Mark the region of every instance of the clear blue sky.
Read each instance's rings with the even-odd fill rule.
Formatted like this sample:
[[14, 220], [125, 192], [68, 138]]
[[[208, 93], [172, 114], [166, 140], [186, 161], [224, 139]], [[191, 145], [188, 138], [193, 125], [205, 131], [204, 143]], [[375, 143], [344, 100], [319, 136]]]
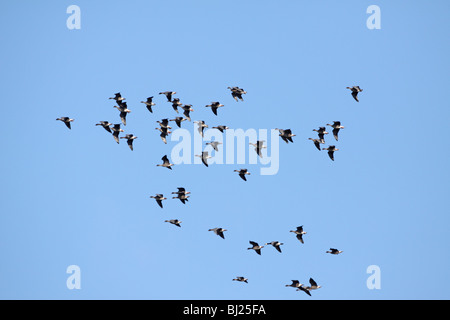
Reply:
[[[449, 156], [449, 42], [448, 1], [125, 1], [4, 1], [0, 21], [0, 82], [3, 119], [0, 131], [2, 135], [0, 225], [0, 299], [449, 299], [450, 269], [448, 232]], [[159, 91], [174, 90], [183, 103], [193, 104], [192, 120], [205, 120], [210, 126], [225, 124], [233, 128], [254, 129], [289, 128], [296, 134], [293, 145], [280, 141], [280, 171], [274, 176], [258, 175], [260, 164], [246, 165], [253, 173], [245, 183], [232, 171], [244, 165], [178, 165], [171, 171], [156, 166], [177, 142], [161, 143], [156, 121], [177, 115]], [[121, 122], [112, 100], [107, 99], [119, 90], [127, 100], [131, 112], [124, 132], [137, 135], [132, 153], [123, 139], [118, 146], [106, 131], [94, 124], [101, 120]], [[312, 129], [339, 119], [345, 127], [336, 143], [329, 134], [326, 145], [335, 144], [339, 149], [333, 163], [324, 151], [318, 152], [308, 138], [316, 136]], [[169, 198], [179, 185], [193, 193], [185, 206], [178, 200], [167, 199], [162, 210], [149, 196], [160, 192]], [[323, 286], [309, 297], [286, 286], [295, 278], [306, 284], [310, 276]], [[67, 6], [74, 4], [81, 8], [81, 30], [69, 30], [66, 26]], [[375, 4], [381, 8], [381, 30], [368, 30], [366, 7]], [[81, 267], [81, 290], [68, 290], [66, 283], [68, 265]], [[381, 269], [381, 289], [368, 290], [366, 268], [375, 264]], [[271, 247], [263, 248], [261, 257], [248, 249], [250, 240], [262, 243], [278, 240], [284, 243], [281, 254]], [[240, 86], [248, 92], [241, 103], [233, 100], [227, 86]], [[303, 246], [290, 231], [301, 224], [307, 232]], [[217, 116], [204, 106], [213, 100], [225, 104]], [[364, 89], [357, 104], [346, 87], [356, 85]], [[153, 115], [139, 101], [153, 95], [156, 101]], [[207, 230], [215, 227], [226, 227], [225, 241]], [[71, 131], [55, 118], [61, 116], [74, 117]], [[345, 252], [335, 257], [325, 253], [331, 246]], [[183, 221], [181, 229], [163, 221], [175, 218]], [[249, 278], [249, 284], [232, 281], [237, 275]], [[183, 127], [195, 132], [192, 123], [184, 122]]]

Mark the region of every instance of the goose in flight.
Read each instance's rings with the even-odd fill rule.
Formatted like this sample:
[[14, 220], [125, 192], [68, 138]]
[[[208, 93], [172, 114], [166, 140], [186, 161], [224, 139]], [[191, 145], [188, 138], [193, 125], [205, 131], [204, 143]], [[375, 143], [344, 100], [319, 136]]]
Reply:
[[204, 106], [206, 107], [210, 107], [213, 113], [217, 116], [217, 111], [219, 107], [223, 107], [224, 105], [219, 102], [211, 102], [211, 104]]
[[291, 129], [280, 129], [276, 128], [275, 130], [278, 130], [280, 132], [279, 136], [287, 143], [291, 142], [293, 143], [292, 137], [296, 136], [295, 135], [294, 133], [293, 135]]
[[212, 146], [214, 150], [218, 152], [219, 151], [218, 146], [219, 145], [223, 143], [217, 141], [214, 141], [206, 143], [206, 145], [210, 145]]
[[302, 285], [300, 285], [297, 289], [296, 291], [302, 291], [306, 293], [307, 295], [311, 296], [311, 294], [308, 288], [309, 287], [305, 287]]
[[236, 281], [248, 283], [248, 278], [247, 278], [240, 276], [238, 276], [234, 279], [231, 280]]
[[255, 252], [259, 255], [261, 255], [261, 249], [265, 246], [260, 246], [257, 242], [251, 241], [248, 242], [253, 246], [249, 248], [246, 249], [251, 250], [249, 249], [255, 250]]
[[325, 127], [319, 127], [319, 129], [314, 129], [312, 130], [318, 132], [318, 136], [320, 140], [320, 143], [324, 144], [325, 143], [324, 136], [326, 134], [328, 134], [328, 132], [327, 132]]
[[329, 248], [331, 249], [328, 251], [325, 252], [327, 253], [331, 253], [329, 254], [337, 255], [343, 252], [343, 251], [333, 248]]
[[57, 118], [56, 120], [60, 120], [60, 121], [64, 122], [65, 125], [70, 129], [71, 129], [71, 122], [72, 122], [75, 120], [68, 117], [59, 117], [61, 118]]
[[165, 167], [171, 170], [172, 170], [171, 166], [175, 165], [171, 163], [170, 162], [167, 157], [167, 155], [165, 155], [160, 159], [163, 160], [163, 164], [157, 164], [157, 166], [160, 166]]
[[340, 121], [333, 121], [333, 124], [327, 124], [327, 125], [332, 127], [333, 129], [332, 133], [336, 141], [338, 141], [338, 134], [340, 129], [344, 129], [344, 126], [341, 125]]
[[127, 104], [126, 102], [123, 102], [119, 103], [119, 106], [114, 106], [114, 108], [117, 108], [120, 112], [120, 117], [123, 124], [126, 125], [126, 118], [127, 114], [131, 112], [132, 111], [127, 108]]
[[363, 91], [363, 89], [362, 89], [358, 86], [354, 86], [350, 87], [346, 87], [346, 88], [351, 90], [351, 94], [354, 99], [358, 102], [359, 102], [358, 97], [358, 93]]
[[331, 145], [327, 148], [322, 148], [322, 150], [328, 150], [328, 154], [330, 158], [330, 159], [334, 161], [334, 152], [340, 150], [338, 149], [333, 145]]
[[203, 164], [207, 167], [208, 167], [207, 159], [211, 158], [213, 157], [209, 156], [208, 151], [204, 151], [203, 150], [202, 155], [195, 155], [196, 157], [200, 157], [202, 161]]
[[183, 114], [186, 118], [187, 120], [191, 121], [190, 115], [190, 111], [191, 112], [195, 110], [191, 107], [193, 106], [189, 104], [190, 105], [184, 105], [180, 107], [184, 110]]
[[111, 128], [111, 130], [114, 132], [112, 133], [113, 137], [118, 144], [119, 142], [119, 134], [120, 132], [124, 132], [124, 130], [120, 128], [121, 124], [114, 124]]
[[208, 231], [212, 231], [217, 235], [224, 239], [225, 239], [223, 232], [227, 231], [227, 229], [221, 228], [211, 228], [213, 229], [209, 229]]
[[150, 196], [150, 198], [154, 198], [160, 207], [163, 208], [162, 201], [168, 199], [164, 197], [163, 194], [157, 194], [154, 196]]
[[152, 108], [155, 104], [156, 103], [152, 102], [153, 98], [153, 96], [149, 97], [148, 97], [146, 101], [140, 101], [140, 102], [145, 104], [147, 108], [150, 113], [153, 113]]
[[99, 125], [103, 127], [104, 129], [110, 133], [112, 133], [110, 126], [113, 125], [113, 124], [108, 121], [100, 121], [100, 122], [96, 124], [96, 126], [100, 126]]
[[307, 233], [303, 230], [303, 226], [298, 226], [296, 230], [291, 230], [289, 231], [295, 233], [297, 238], [302, 244], [304, 243], [303, 236], [303, 235]]
[[[191, 193], [190, 192], [186, 193], [177, 193], [176, 192], [177, 196], [171, 198], [174, 199], [178, 199], [184, 204], [185, 204], [187, 200], [188, 202], [188, 199], [190, 196], [186, 194]], [[173, 192], [172, 192], [173, 194], [175, 193]]]
[[173, 128], [169, 126], [169, 119], [167, 118], [165, 119], [160, 120], [162, 121], [156, 121], [160, 126], [162, 128], [166, 128], [170, 129]]
[[161, 92], [158, 94], [164, 94], [166, 97], [168, 102], [172, 102], [172, 95], [176, 94], [176, 92], [170, 91], [164, 91], [166, 92]]
[[320, 139], [307, 138], [312, 141], [313, 141], [314, 144], [319, 151], [321, 151], [321, 147], [320, 146], [321, 142]]
[[224, 125], [218, 125], [220, 126], [212, 127], [213, 129], [217, 129], [221, 132], [223, 133], [225, 129], [226, 130], [230, 128]]
[[278, 241], [274, 241], [264, 244], [267, 245], [271, 245], [276, 248], [276, 251], [277, 249], [280, 253], [282, 252], [280, 246], [284, 244], [282, 243], [281, 243]]
[[284, 285], [287, 287], [299, 288], [299, 287], [303, 285], [304, 284], [302, 284], [297, 280], [290, 280], [293, 282], [290, 284]]
[[176, 117], [175, 119], [171, 119], [168, 121], [174, 121], [177, 125], [177, 126], [181, 128], [181, 124], [182, 122], [187, 120], [186, 118], [180, 117]]
[[233, 97], [237, 102], [239, 98], [239, 100], [243, 101], [242, 94], [246, 94], [247, 93], [244, 89], [237, 87], [229, 87], [227, 88], [231, 90], [232, 97]]
[[255, 150], [258, 155], [258, 156], [262, 158], [262, 152], [261, 154], [262, 149], [267, 148], [267, 146], [264, 146], [264, 144], [265, 140], [257, 140], [256, 144], [252, 143], [248, 143], [256, 148], [255, 149]]
[[192, 192], [186, 191], [184, 187], [177, 187], [178, 191], [174, 192], [171, 193], [174, 194], [189, 194]]
[[155, 128], [155, 130], [159, 130], [161, 132], [160, 136], [162, 140], [165, 144], [167, 144], [167, 140], [166, 137], [171, 133], [173, 132], [169, 130], [170, 129], [163, 127], [159, 127], [161, 128]]
[[200, 121], [195, 121], [193, 122], [198, 124], [198, 131], [203, 138], [203, 134], [204, 128], [208, 128], [208, 125], [202, 120], [198, 120]]
[[174, 98], [172, 102], [172, 106], [174, 110], [178, 113], [179, 113], [178, 108], [179, 107], [183, 106], [182, 105], [182, 103], [181, 103], [179, 98]]
[[234, 172], [238, 172], [240, 177], [245, 181], [247, 181], [246, 177], [244, 176], [246, 175], [250, 175], [251, 173], [247, 171], [249, 170], [245, 169], [241, 169], [239, 170], [234, 170]]
[[113, 99], [117, 102], [125, 100], [126, 99], [122, 97], [120, 93], [120, 92], [113, 94], [116, 96], [112, 97], [109, 97], [109, 99]]
[[133, 143], [134, 139], [137, 139], [137, 136], [135, 136], [132, 134], [127, 134], [124, 136], [119, 138], [122, 139], [127, 139], [127, 143], [129, 147], [131, 150], [132, 152], [133, 150]]
[[168, 222], [175, 225], [179, 227], [181, 227], [181, 223], [183, 222], [177, 219], [172, 219], [170, 220], [165, 220], [165, 222]]
[[317, 285], [316, 281], [314, 281], [311, 277], [309, 280], [310, 286], [305, 287], [305, 289], [310, 290], [315, 290], [321, 288], [321, 286]]

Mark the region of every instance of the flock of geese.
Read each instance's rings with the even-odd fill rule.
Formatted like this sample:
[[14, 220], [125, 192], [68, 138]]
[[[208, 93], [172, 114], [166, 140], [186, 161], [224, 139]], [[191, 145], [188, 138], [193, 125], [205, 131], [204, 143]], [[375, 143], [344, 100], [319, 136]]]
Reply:
[[[121, 139], [126, 139], [129, 147], [133, 152], [133, 141], [139, 137], [129, 133], [119, 138], [120, 133], [124, 132], [120, 125], [126, 126], [126, 118], [130, 111], [124, 98], [119, 91], [109, 98], [115, 101], [114, 108], [118, 109], [121, 123], [112, 123], [108, 121], [101, 121], [95, 125], [100, 126], [113, 136], [114, 140], [119, 144]], [[180, 128], [183, 121], [191, 121], [190, 112], [194, 111], [191, 104], [185, 104], [181, 103], [179, 98], [173, 98], [176, 92], [172, 91], [159, 92], [160, 95], [164, 95], [171, 104], [175, 112], [179, 113], [178, 107], [183, 110], [183, 116], [178, 116], [173, 119], [166, 118], [156, 122], [160, 125], [155, 129], [160, 131], [160, 136], [163, 142], [167, 144], [167, 137], [171, 132], [169, 122], [172, 121]], [[339, 150], [334, 145], [330, 145], [326, 148], [321, 148], [321, 144], [325, 143], [326, 127], [321, 127], [312, 130], [318, 133], [318, 138], [309, 138], [318, 150], [327, 150], [329, 158], [334, 161], [334, 152]], [[310, 286], [306, 286], [298, 280], [291, 280], [292, 284], [287, 284], [286, 287], [294, 287], [298, 291], [302, 291], [311, 296], [310, 291], [322, 288], [310, 277], [309, 282]], [[283, 243], [276, 241], [269, 242], [261, 245], [254, 241], [249, 241], [251, 247], [246, 249], [253, 250], [259, 255], [261, 255], [261, 249], [267, 246], [271, 245], [280, 253], [282, 253], [281, 247]], [[183, 187], [178, 187], [176, 191], [172, 192], [173, 195], [172, 199], [179, 199], [184, 205], [188, 200], [190, 192]], [[275, 128], [279, 131], [279, 135], [287, 144], [294, 142], [292, 138], [296, 136], [290, 129], [281, 129]], [[235, 101], [244, 101], [243, 95], [247, 93], [244, 89], [237, 87], [228, 87]], [[263, 140], [257, 140], [256, 143], [250, 143], [259, 157], [263, 157], [262, 150], [266, 148]], [[344, 129], [340, 121], [333, 121], [333, 124], [325, 124], [333, 128], [332, 133], [337, 142], [340, 129]], [[308, 232], [303, 230], [303, 226], [299, 226], [294, 230], [289, 231], [293, 232], [300, 243], [304, 244], [303, 236]], [[154, 96], [150, 96], [144, 101], [139, 101], [144, 104], [149, 112], [153, 114], [153, 108], [156, 104], [153, 101]], [[211, 108], [214, 115], [218, 116], [218, 109], [225, 106], [218, 101], [214, 101], [204, 107]], [[355, 101], [359, 102], [358, 93], [363, 91], [359, 86], [347, 87], [347, 89], [351, 90], [351, 94]], [[166, 154], [161, 158], [162, 163], [156, 165], [172, 170], [173, 163], [171, 163]], [[163, 201], [168, 199], [162, 194], [157, 194], [149, 197], [155, 200], [160, 207], [163, 208]], [[223, 239], [225, 239], [224, 232], [228, 230], [218, 227], [207, 230], [212, 232]], [[242, 180], [247, 181], [246, 176], [251, 174], [245, 167], [244, 169], [234, 170]], [[198, 126], [198, 132], [203, 138], [203, 130], [209, 126], [202, 120], [194, 121]], [[203, 164], [208, 168], [208, 159], [211, 157], [207, 151], [203, 151], [201, 155], [194, 155], [201, 158]], [[66, 116], [55, 119], [61, 121], [70, 129], [74, 119]], [[217, 141], [206, 142], [217, 152], [221, 143]], [[181, 228], [182, 221], [174, 219], [164, 221]], [[344, 251], [334, 248], [330, 248], [326, 253], [338, 255]], [[220, 125], [212, 128], [219, 130], [221, 133], [230, 128], [224, 125]], [[236, 281], [248, 283], [248, 279], [242, 276], [238, 276], [232, 281]]]

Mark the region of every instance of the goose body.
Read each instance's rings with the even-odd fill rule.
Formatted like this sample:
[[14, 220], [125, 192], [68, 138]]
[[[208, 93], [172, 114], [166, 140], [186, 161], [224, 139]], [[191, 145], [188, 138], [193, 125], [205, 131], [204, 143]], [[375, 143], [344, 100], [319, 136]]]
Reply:
[[334, 161], [334, 152], [340, 150], [338, 149], [333, 145], [331, 145], [327, 148], [322, 148], [322, 150], [328, 150], [328, 154], [330, 158], [330, 159]]
[[181, 128], [181, 124], [182, 122], [188, 120], [185, 118], [181, 117], [177, 117], [174, 119], [168, 120], [170, 121], [174, 121], [177, 125], [177, 126]]
[[173, 91], [164, 91], [166, 92], [161, 92], [158, 94], [162, 94], [166, 96], [168, 102], [172, 102], [172, 96], [177, 93]]
[[121, 139], [127, 139], [127, 143], [129, 147], [131, 150], [132, 152], [133, 150], [133, 142], [136, 138], [137, 140], [137, 136], [135, 136], [132, 134], [126, 134], [125, 136], [120, 138]]
[[195, 155], [196, 157], [200, 157], [202, 161], [203, 164], [207, 167], [208, 167], [208, 164], [207, 159], [212, 158], [211, 155], [210, 157], [208, 151], [204, 151], [203, 150], [202, 155]]
[[183, 106], [182, 105], [182, 103], [181, 103], [179, 98], [174, 98], [172, 102], [172, 106], [174, 110], [178, 113], [179, 113], [178, 108], [179, 107]]
[[187, 195], [191, 193], [191, 192], [186, 191], [185, 188], [181, 187], [178, 187], [178, 191], [176, 192], [172, 192], [172, 194], [176, 194], [177, 196], [171, 198], [174, 199], [180, 199], [180, 200], [184, 205], [186, 201], [188, 201], [189, 196]]
[[240, 177], [245, 181], [247, 181], [245, 174], [246, 175], [250, 175], [250, 171], [249, 173], [247, 169], [241, 169], [239, 170], [234, 170], [234, 172], [238, 172]]
[[302, 284], [297, 280], [290, 280], [293, 282], [290, 284], [284, 285], [287, 287], [299, 288], [299, 287], [303, 285], [304, 284]]
[[148, 97], [146, 101], [141, 101], [142, 104], [143, 102], [146, 106], [149, 112], [153, 113], [152, 109], [152, 106], [156, 105], [155, 104], [152, 100], [153, 100], [153, 96], [149, 97]]
[[203, 138], [203, 134], [204, 128], [208, 128], [208, 125], [202, 120], [198, 120], [200, 121], [195, 121], [193, 122], [198, 124], [198, 131]]
[[167, 139], [166, 139], [169, 134], [173, 132], [168, 129], [169, 128], [171, 127], [165, 128], [166, 127], [162, 127], [158, 128], [155, 128], [155, 130], [159, 130], [161, 132], [160, 136], [162, 140], [166, 145], [167, 143]]
[[165, 220], [165, 222], [168, 222], [177, 226], [177, 227], [181, 227], [181, 223], [183, 222], [177, 219], [171, 219], [169, 220]]
[[358, 95], [358, 93], [363, 91], [363, 89], [362, 89], [358, 86], [354, 86], [350, 87], [346, 87], [346, 88], [351, 90], [351, 94], [354, 99], [358, 102], [359, 102]]
[[291, 230], [289, 231], [295, 233], [297, 238], [302, 244], [304, 243], [303, 236], [303, 235], [307, 233], [303, 230], [303, 226], [299, 226], [295, 229], [297, 230]]
[[99, 125], [103, 127], [104, 129], [110, 133], [112, 133], [110, 126], [114, 125], [108, 121], [100, 121], [100, 122], [96, 124], [96, 126], [100, 126]]
[[291, 142], [292, 144], [293, 142], [292, 137], [296, 136], [294, 133], [293, 135], [291, 129], [280, 129], [276, 128], [275, 130], [278, 130], [280, 132], [279, 136], [287, 143]]
[[64, 122], [64, 123], [67, 127], [67, 128], [71, 129], [71, 122], [72, 122], [75, 120], [68, 117], [61, 117], [56, 119], [57, 120]]
[[162, 164], [157, 164], [157, 166], [160, 166], [165, 167], [171, 170], [172, 170], [171, 166], [175, 165], [171, 163], [170, 162], [167, 157], [167, 155], [165, 155], [160, 159], [164, 161], [163, 162]]
[[126, 118], [127, 114], [131, 112], [132, 111], [127, 108], [127, 103], [125, 102], [123, 102], [118, 105], [120, 106], [114, 106], [114, 108], [118, 109], [120, 113], [120, 117], [123, 124], [124, 125], [126, 125]]
[[321, 146], [320, 148], [321, 140], [319, 139], [308, 138], [309, 140], [313, 141], [314, 144], [316, 148], [320, 151], [321, 151]]
[[325, 127], [319, 127], [319, 129], [314, 129], [312, 130], [318, 132], [318, 136], [320, 140], [320, 143], [324, 144], [325, 143], [324, 136], [326, 134], [328, 134], [328, 132], [327, 132]]
[[211, 145], [216, 152], [218, 152], [219, 151], [218, 146], [219, 145], [223, 143], [217, 141], [213, 141], [211, 142], [206, 143], [206, 145]]
[[329, 254], [337, 255], [343, 252], [343, 251], [333, 248], [329, 248], [331, 249], [328, 251], [325, 252], [327, 253], [331, 253]]
[[151, 196], [149, 197], [155, 199], [158, 204], [161, 208], [163, 208], [162, 201], [168, 199], [164, 197], [163, 194], [156, 194], [155, 196]]
[[217, 111], [219, 107], [223, 107], [224, 105], [219, 102], [211, 102], [211, 104], [204, 106], [206, 107], [210, 107], [212, 111], [215, 115], [217, 115]]
[[275, 249], [281, 253], [282, 252], [280, 246], [284, 244], [282, 243], [281, 243], [278, 241], [273, 241], [269, 243], [264, 244], [267, 245], [273, 245], [271, 246], [275, 247]]
[[264, 144], [265, 140], [257, 140], [256, 144], [252, 143], [248, 143], [256, 148], [255, 149], [255, 150], [258, 155], [258, 156], [262, 158], [262, 149], [267, 148]]
[[124, 130], [120, 128], [121, 124], [114, 124], [111, 128], [112, 132], [113, 130], [112, 136], [113, 134], [113, 137], [118, 144], [119, 142], [119, 136], [120, 132], [124, 132]]
[[190, 114], [190, 112], [194, 111], [193, 107], [192, 109], [192, 105], [184, 105], [180, 107], [185, 111], [183, 111], [183, 115], [185, 116], [187, 120], [191, 121]]
[[234, 87], [229, 87], [227, 88], [231, 90], [232, 97], [237, 101], [239, 100], [243, 101], [242, 95], [248, 93], [245, 90], [236, 86]]
[[227, 229], [222, 228], [218, 227], [220, 228], [213, 228], [208, 230], [208, 231], [212, 231], [217, 235], [224, 239], [225, 239], [223, 232], [227, 231]]
[[230, 128], [224, 125], [218, 125], [220, 126], [212, 127], [214, 129], [218, 129], [221, 133], [222, 131], [222, 133], [226, 130]]
[[338, 134], [340, 129], [344, 129], [344, 126], [341, 125], [340, 121], [333, 121], [333, 124], [327, 124], [327, 125], [332, 127], [333, 129], [332, 133], [336, 141], [338, 141]]
[[116, 94], [115, 92], [114, 97], [109, 97], [109, 99], [113, 99], [117, 102], [125, 100], [126, 99], [122, 97], [120, 93], [120, 92], [117, 93]]
[[321, 288], [321, 286], [319, 285], [317, 285], [316, 281], [314, 281], [311, 277], [309, 280], [310, 286], [305, 287], [305, 289], [310, 290], [315, 290]]
[[261, 249], [265, 246], [260, 246], [257, 242], [251, 241], [248, 242], [252, 245], [252, 247], [246, 249], [250, 250], [254, 250], [258, 255], [261, 255]]
[[243, 276], [239, 276], [234, 279], [231, 280], [236, 281], [248, 283], [248, 278], [242, 277]]

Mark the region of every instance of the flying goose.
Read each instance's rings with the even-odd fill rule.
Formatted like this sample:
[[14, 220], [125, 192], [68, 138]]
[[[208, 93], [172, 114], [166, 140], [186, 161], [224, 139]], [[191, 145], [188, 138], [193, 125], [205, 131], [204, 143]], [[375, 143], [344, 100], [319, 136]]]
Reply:
[[242, 169], [238, 170], [234, 170], [234, 172], [238, 172], [240, 177], [245, 181], [247, 181], [246, 177], [244, 176], [246, 175], [250, 175], [250, 172], [247, 171], [247, 169]]
[[290, 280], [293, 282], [290, 284], [284, 285], [287, 287], [299, 288], [299, 287], [303, 285], [304, 284], [302, 284], [297, 280]]
[[355, 86], [351, 87], [346, 87], [346, 88], [351, 90], [351, 94], [356, 101], [359, 102], [358, 97], [357, 98], [358, 94], [358, 93], [363, 91], [363, 89], [362, 89], [358, 86]]
[[198, 124], [198, 131], [203, 138], [203, 134], [204, 128], [208, 128], [208, 124], [207, 126], [206, 123], [202, 120], [198, 120], [200, 121], [195, 121], [193, 122]]
[[278, 130], [280, 132], [279, 136], [287, 143], [291, 142], [293, 143], [292, 137], [297, 135], [291, 133], [293, 132], [290, 130], [292, 129], [280, 129], [276, 128], [275, 130]]
[[311, 277], [309, 280], [310, 286], [305, 287], [305, 289], [310, 290], [315, 290], [321, 288], [321, 286], [317, 285], [317, 284]]
[[319, 151], [321, 151], [321, 147], [320, 146], [321, 140], [319, 139], [307, 138], [310, 140], [312, 140], [314, 144]]
[[118, 144], [119, 142], [119, 134], [120, 132], [124, 132], [124, 130], [120, 128], [121, 124], [114, 124], [112, 128], [111, 126], [111, 130], [113, 131], [112, 136], [113, 134], [113, 137]]
[[231, 91], [232, 96], [237, 102], [239, 98], [242, 102], [243, 101], [242, 94], [244, 94], [248, 93], [241, 88], [237, 87], [228, 87]]
[[330, 247], [330, 251], [326, 251], [326, 253], [328, 253], [332, 254], [337, 255], [343, 252], [344, 251], [337, 250], [339, 249], [331, 248]]
[[161, 92], [158, 94], [164, 94], [166, 97], [168, 101], [168, 102], [172, 102], [172, 95], [176, 94], [176, 92], [168, 91], [164, 91], [166, 92]]
[[155, 105], [156, 104], [152, 102], [153, 96], [149, 97], [148, 97], [146, 101], [141, 101], [142, 104], [143, 102], [146, 106], [149, 112], [153, 113], [152, 109], [153, 108], [151, 107]]
[[226, 130], [230, 128], [224, 125], [218, 125], [220, 126], [212, 127], [213, 129], [217, 129], [221, 132], [223, 133], [225, 129]]
[[150, 196], [150, 198], [154, 198], [160, 207], [163, 208], [162, 201], [163, 200], [165, 200], [168, 199], [164, 197], [163, 194], [157, 194], [154, 196]]
[[304, 287], [303, 285], [300, 285], [297, 289], [296, 291], [302, 291], [309, 295], [310, 296], [311, 296], [311, 292], [310, 294], [308, 287]]
[[223, 107], [224, 105], [219, 102], [211, 102], [211, 104], [204, 106], [206, 107], [210, 107], [213, 113], [217, 116], [217, 111], [219, 107]]
[[126, 125], [126, 119], [127, 113], [129, 113], [132, 111], [127, 108], [127, 104], [126, 102], [122, 102], [118, 105], [120, 106], [114, 106], [114, 108], [117, 108], [120, 112], [120, 117], [123, 124]]
[[127, 139], [127, 143], [129, 147], [131, 150], [132, 152], [133, 150], [133, 140], [138, 138], [137, 137], [137, 136], [132, 135], [134, 134], [127, 134], [123, 137], [120, 137], [120, 139]]
[[221, 228], [211, 228], [213, 229], [209, 229], [208, 231], [212, 231], [217, 235], [224, 239], [225, 239], [223, 232], [227, 231], [227, 229]]
[[208, 167], [207, 159], [211, 158], [213, 157], [209, 156], [208, 151], [204, 151], [203, 150], [202, 155], [195, 155], [196, 157], [200, 157], [202, 160], [203, 164], [207, 167]]
[[307, 233], [308, 232], [303, 231], [303, 226], [298, 226], [296, 230], [291, 230], [289, 231], [295, 233], [297, 238], [302, 244], [304, 243], [303, 236], [303, 235]]
[[329, 126], [333, 127], [333, 131], [332, 132], [334, 137], [337, 142], [338, 140], [338, 133], [340, 129], [344, 129], [344, 126], [341, 126], [341, 125], [340, 121], [333, 121], [333, 124], [326, 124]]
[[167, 118], [165, 119], [160, 120], [162, 121], [156, 121], [160, 126], [162, 128], [167, 128], [171, 129], [172, 127], [169, 126], [169, 119]]
[[161, 132], [160, 136], [162, 140], [165, 144], [167, 144], [167, 140], [166, 137], [171, 133], [173, 132], [171, 131], [167, 128], [163, 127], [160, 128], [155, 128], [155, 130], [159, 130]]
[[187, 120], [186, 118], [180, 117], [176, 117], [175, 119], [171, 119], [168, 121], [176, 121], [174, 122], [178, 125], [177, 126], [181, 128], [181, 124], [182, 122]]
[[330, 158], [330, 159], [334, 161], [334, 152], [340, 150], [338, 149], [333, 145], [331, 145], [327, 148], [322, 148], [322, 150], [328, 150], [328, 154]]
[[177, 196], [171, 198], [174, 199], [180, 199], [180, 201], [184, 204], [185, 204], [187, 200], [188, 202], [188, 198], [191, 197], [186, 194], [188, 193], [177, 193]]
[[174, 192], [171, 193], [174, 194], [189, 194], [192, 192], [186, 191], [184, 187], [177, 187], [178, 191]]
[[261, 152], [263, 148], [267, 148], [268, 147], [263, 145], [265, 141], [266, 140], [257, 140], [256, 144], [252, 143], [248, 143], [256, 148], [255, 149], [255, 150], [258, 155], [258, 156], [262, 158], [262, 154]]
[[157, 166], [160, 166], [165, 167], [171, 170], [172, 170], [171, 166], [175, 165], [171, 163], [170, 163], [167, 157], [167, 155], [165, 155], [160, 159], [163, 160], [163, 164], [157, 164]]
[[178, 108], [179, 107], [183, 104], [181, 103], [179, 98], [174, 98], [172, 102], [172, 106], [174, 110], [178, 113], [179, 113]]
[[248, 242], [253, 246], [249, 248], [246, 249], [251, 250], [249, 249], [255, 250], [255, 252], [259, 255], [261, 255], [261, 249], [265, 246], [260, 246], [257, 242], [251, 241]]
[[181, 225], [182, 221], [180, 221], [177, 219], [172, 219], [170, 220], [165, 220], [165, 222], [168, 222], [175, 225], [179, 227], [181, 227]]
[[194, 110], [192, 107], [192, 105], [188, 104], [190, 105], [184, 105], [180, 107], [184, 110], [183, 114], [186, 118], [187, 120], [191, 121], [190, 114], [191, 111], [195, 111]]
[[238, 276], [234, 279], [231, 280], [236, 281], [248, 283], [248, 278], [245, 278], [241, 276]]
[[113, 99], [117, 102], [125, 100], [126, 99], [122, 97], [119, 91], [117, 94], [116, 92], [114, 97], [109, 97], [109, 99]]
[[68, 117], [61, 117], [59, 118], [55, 119], [58, 120], [59, 120], [65, 123], [66, 126], [70, 129], [71, 129], [71, 124], [69, 123], [74, 121], [75, 120]]
[[206, 145], [210, 145], [212, 146], [214, 150], [218, 152], [219, 151], [218, 146], [219, 145], [223, 143], [217, 141], [214, 141], [206, 143]]
[[110, 133], [112, 133], [110, 126], [113, 125], [113, 124], [108, 121], [100, 121], [100, 122], [96, 124], [96, 126], [100, 126], [99, 125], [103, 127], [104, 129]]
[[320, 138], [320, 143], [324, 144], [324, 142], [325, 144], [324, 135], [327, 134], [329, 133], [327, 132], [325, 127], [319, 127], [319, 129], [314, 129], [312, 130], [318, 132], [319, 140]]
[[270, 245], [269, 244], [276, 248], [280, 253], [282, 252], [280, 246], [284, 244], [282, 243], [281, 243], [278, 241], [273, 241], [268, 243], [264, 244], [266, 245]]

